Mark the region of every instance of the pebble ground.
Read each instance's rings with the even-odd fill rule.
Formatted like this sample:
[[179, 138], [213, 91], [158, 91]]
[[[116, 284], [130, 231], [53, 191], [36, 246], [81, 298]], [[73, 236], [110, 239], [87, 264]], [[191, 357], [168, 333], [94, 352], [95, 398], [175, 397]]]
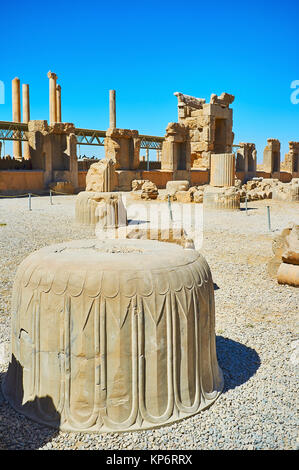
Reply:
[[[299, 359], [298, 321], [299, 305], [299, 289], [288, 286], [281, 286], [267, 275], [267, 262], [271, 256], [271, 238], [290, 222], [299, 223], [299, 209], [296, 203], [281, 203], [269, 200], [249, 202], [247, 214], [244, 209], [236, 212], [204, 212], [204, 240], [201, 250], [208, 261], [212, 271], [215, 288], [216, 314], [216, 337], [218, 361], [224, 373], [225, 387], [218, 400], [208, 409], [192, 417], [172, 425], [140, 432], [103, 434], [65, 433], [38, 424], [16, 413], [4, 399], [0, 390], [0, 449], [117, 449], [183, 450], [191, 449], [278, 450], [299, 449], [297, 408], [298, 404], [297, 396]], [[28, 211], [28, 198], [0, 199], [0, 381], [3, 380], [8, 365], [9, 355], [11, 289], [17, 266], [31, 252], [49, 244], [73, 239], [94, 237], [94, 230], [76, 225], [74, 219], [74, 208], [75, 196], [56, 196], [51, 206], [48, 197], [32, 198], [32, 211]], [[268, 229], [267, 205], [271, 207], [271, 233]]]

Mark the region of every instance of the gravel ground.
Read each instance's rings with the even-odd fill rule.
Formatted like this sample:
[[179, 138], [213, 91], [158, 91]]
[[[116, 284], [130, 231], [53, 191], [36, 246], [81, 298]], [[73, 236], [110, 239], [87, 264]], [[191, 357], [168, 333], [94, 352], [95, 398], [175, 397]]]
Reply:
[[[217, 352], [219, 363], [224, 373], [225, 387], [218, 400], [208, 409], [195, 416], [169, 426], [140, 432], [104, 434], [62, 433], [33, 422], [15, 412], [6, 402], [0, 391], [0, 449], [149, 449], [153, 450], [168, 449], [299, 449], [297, 424], [298, 330], [299, 289], [287, 286], [280, 286], [267, 275], [267, 262], [271, 256], [271, 238], [290, 222], [299, 223], [298, 204], [262, 200], [249, 203], [247, 213], [243, 210], [231, 213], [204, 212], [204, 240], [202, 252], [210, 264], [215, 285]], [[94, 237], [94, 231], [89, 228], [77, 226], [74, 221], [74, 196], [56, 196], [52, 207], [47, 196], [32, 199], [32, 212], [28, 211], [28, 199], [0, 199], [0, 381], [4, 377], [8, 364], [8, 350], [10, 331], [10, 301], [12, 284], [18, 265], [29, 253], [46, 245], [72, 239]], [[272, 232], [268, 231], [266, 205], [271, 205], [271, 220]]]

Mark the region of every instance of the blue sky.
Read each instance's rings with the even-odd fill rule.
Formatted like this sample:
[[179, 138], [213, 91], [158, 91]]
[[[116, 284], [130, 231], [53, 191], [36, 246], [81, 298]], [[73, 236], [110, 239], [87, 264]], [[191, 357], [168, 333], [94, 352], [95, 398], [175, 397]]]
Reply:
[[48, 119], [48, 70], [56, 72], [62, 89], [62, 121], [74, 122], [77, 127], [104, 129], [108, 127], [108, 109], [109, 89], [115, 89], [117, 98], [117, 127], [138, 129], [140, 133], [164, 135], [167, 122], [177, 121], [177, 99], [172, 95], [176, 91], [208, 99], [212, 93], [220, 94], [224, 91], [233, 94], [235, 145], [239, 142], [255, 142], [258, 150], [258, 161], [262, 161], [262, 154], [267, 138], [278, 138], [281, 142], [283, 159], [290, 140], [299, 141], [299, 106], [291, 103], [291, 82], [299, 79], [299, 45], [298, 22], [299, 0], [234, 2], [184, 0], [108, 2], [81, 0], [54, 2], [18, 1], [1, 3], [1, 18], [2, 59], [0, 65], [0, 79], [5, 83], [5, 104], [0, 104], [0, 120], [11, 120], [11, 80], [18, 75], [22, 83], [30, 83], [31, 119]]

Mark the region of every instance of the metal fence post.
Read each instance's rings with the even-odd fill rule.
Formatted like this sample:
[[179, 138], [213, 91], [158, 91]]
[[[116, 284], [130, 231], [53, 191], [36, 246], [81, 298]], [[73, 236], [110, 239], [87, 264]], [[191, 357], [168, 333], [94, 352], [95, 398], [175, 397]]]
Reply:
[[170, 216], [171, 221], [173, 221], [172, 209], [171, 208], [170, 196], [168, 193], [168, 205]]
[[31, 211], [32, 210], [31, 205], [31, 193], [28, 193], [29, 199], [28, 198], [29, 207], [29, 211]]
[[269, 231], [271, 231], [271, 227], [270, 214], [270, 206], [267, 206], [267, 211], [268, 227]]
[[53, 205], [52, 196], [52, 190], [50, 190], [50, 204]]

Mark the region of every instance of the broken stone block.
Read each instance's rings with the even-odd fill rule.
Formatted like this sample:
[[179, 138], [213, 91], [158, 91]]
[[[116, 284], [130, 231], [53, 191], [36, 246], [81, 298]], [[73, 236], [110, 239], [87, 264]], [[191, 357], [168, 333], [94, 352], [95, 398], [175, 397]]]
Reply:
[[183, 180], [179, 181], [168, 181], [166, 185], [166, 188], [169, 192], [174, 191], [174, 192], [181, 191], [188, 191], [189, 187], [189, 182], [186, 180]]
[[189, 191], [178, 191], [175, 193], [176, 199], [176, 201], [180, 203], [188, 203], [192, 202], [192, 197]]
[[153, 183], [149, 181], [147, 182], [145, 182], [142, 186], [141, 198], [146, 200], [157, 199], [158, 195], [158, 191], [157, 186]]

